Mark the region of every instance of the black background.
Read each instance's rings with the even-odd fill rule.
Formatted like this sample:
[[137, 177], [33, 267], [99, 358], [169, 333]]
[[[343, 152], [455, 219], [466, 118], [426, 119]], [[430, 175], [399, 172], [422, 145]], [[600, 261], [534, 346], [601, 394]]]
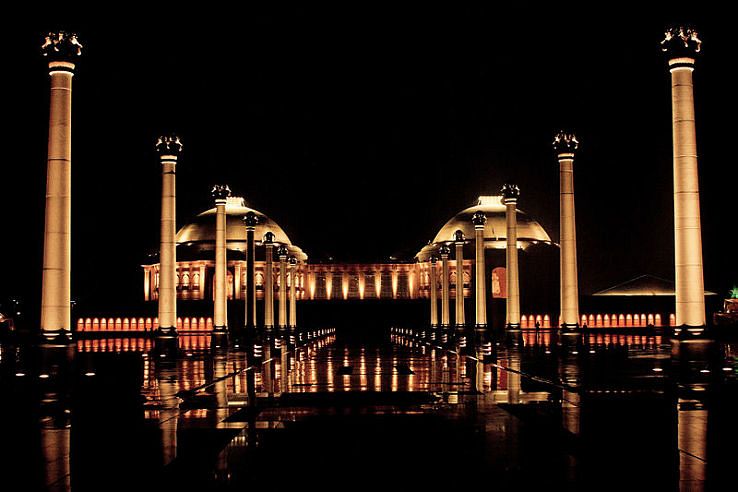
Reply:
[[178, 168], [178, 226], [211, 205], [209, 189], [213, 183], [227, 183], [251, 205], [273, 217], [311, 257], [373, 261], [393, 255], [411, 257], [455, 213], [512, 180], [522, 187], [520, 207], [539, 220], [555, 241], [558, 237], [558, 168], [550, 146], [558, 128], [574, 128], [582, 144], [575, 166], [578, 245], [582, 291], [588, 293], [646, 273], [673, 279], [673, 226], [670, 79], [659, 45], [665, 25], [688, 21], [698, 27], [705, 45], [695, 75], [706, 288], [724, 294], [738, 279], [734, 257], [732, 204], [737, 175], [734, 151], [736, 108], [731, 16], [705, 2], [684, 7], [671, 3], [556, 4], [543, 8], [531, 2], [517, 2], [515, 7], [404, 7], [354, 3], [340, 7], [232, 9], [206, 4], [190, 9], [108, 4], [77, 11], [41, 7], [6, 18], [1, 118], [6, 122], [0, 171], [2, 225], [0, 296], [21, 296], [33, 307], [40, 295], [48, 109], [48, 76], [39, 49], [44, 32], [60, 28], [77, 31], [85, 48], [73, 86], [73, 297], [85, 303], [118, 298], [122, 304], [142, 299], [141, 264], [147, 251], [158, 249], [160, 168], [152, 146], [158, 133], [176, 131], [185, 148]]

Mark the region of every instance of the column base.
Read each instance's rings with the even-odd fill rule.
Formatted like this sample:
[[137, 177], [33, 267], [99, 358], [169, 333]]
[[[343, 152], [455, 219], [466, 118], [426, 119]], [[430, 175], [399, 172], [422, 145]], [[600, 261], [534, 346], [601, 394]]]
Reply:
[[40, 345], [46, 347], [60, 347], [65, 348], [74, 343], [71, 330], [60, 329], [58, 330], [42, 330], [40, 337]]
[[506, 326], [506, 331], [511, 332], [520, 332], [521, 330], [520, 323], [508, 323]]
[[672, 336], [681, 340], [698, 339], [706, 337], [707, 330], [707, 326], [696, 326], [682, 325], [675, 327], [671, 327]]
[[561, 334], [570, 335], [577, 335], [581, 332], [580, 325], [577, 323], [572, 324], [562, 323], [560, 327]]
[[155, 338], [160, 339], [169, 339], [178, 337], [178, 333], [176, 327], [162, 327], [160, 326], [154, 333]]
[[157, 336], [154, 341], [153, 352], [161, 358], [176, 358], [179, 352], [179, 348], [176, 330], [173, 336]]
[[222, 349], [228, 347], [229, 335], [227, 331], [218, 330], [214, 330], [211, 334], [211, 349]]

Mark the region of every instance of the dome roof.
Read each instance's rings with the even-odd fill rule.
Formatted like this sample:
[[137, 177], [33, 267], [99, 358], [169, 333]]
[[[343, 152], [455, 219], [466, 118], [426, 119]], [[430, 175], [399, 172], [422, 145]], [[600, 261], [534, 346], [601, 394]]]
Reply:
[[[453, 241], [454, 234], [457, 230], [461, 230], [468, 240], [473, 240], [475, 234], [472, 219], [473, 214], [479, 211], [485, 214], [486, 220], [484, 231], [484, 249], [506, 249], [506, 207], [501, 203], [502, 195], [493, 196], [480, 196], [474, 206], [464, 209], [448, 221], [440, 230], [431, 243], [425, 246], [416, 256], [419, 261], [426, 261], [432, 254], [436, 254], [440, 245]], [[516, 209], [517, 221], [518, 247], [524, 250], [532, 244], [553, 244], [548, 234], [539, 223], [520, 210]]]
[[[246, 247], [246, 228], [243, 222], [244, 216], [249, 212], [254, 212], [258, 218], [258, 224], [255, 229], [255, 243], [260, 246], [265, 233], [272, 232], [275, 236], [274, 241], [277, 245], [282, 244], [287, 246], [290, 254], [295, 256], [299, 261], [307, 261], [307, 255], [298, 247], [294, 245], [284, 231], [277, 223], [261, 212], [246, 206], [245, 200], [241, 197], [228, 197], [225, 208], [226, 216], [226, 242], [228, 250], [245, 251]], [[215, 208], [211, 208], [197, 215], [195, 219], [181, 228], [178, 232], [176, 238], [177, 245], [188, 246], [194, 246], [201, 250], [213, 250], [215, 243]]]

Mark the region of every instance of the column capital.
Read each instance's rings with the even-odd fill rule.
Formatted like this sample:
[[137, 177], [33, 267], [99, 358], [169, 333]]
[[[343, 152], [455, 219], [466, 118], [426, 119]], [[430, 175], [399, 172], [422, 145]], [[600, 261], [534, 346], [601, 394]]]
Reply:
[[431, 255], [429, 260], [431, 264], [435, 265], [436, 264], [438, 260], [437, 256], [433, 255]]
[[448, 245], [444, 244], [442, 245], [441, 245], [439, 249], [439, 253], [443, 259], [447, 258], [450, 254], [450, 249]]
[[465, 244], [465, 240], [466, 240], [464, 233], [460, 230], [456, 230], [454, 233], [453, 237], [453, 241], [457, 246]]
[[177, 158], [182, 151], [183, 147], [179, 137], [173, 133], [169, 135], [163, 135], [158, 138], [155, 145], [155, 149], [159, 155], [161, 160], [177, 160]]
[[509, 203], [513, 204], [517, 203], [520, 194], [520, 190], [518, 186], [514, 184], [504, 184], [501, 190], [502, 198], [502, 203], [506, 205]]
[[573, 159], [579, 146], [579, 142], [573, 132], [568, 132], [561, 130], [555, 136], [552, 145], [559, 159]]
[[288, 260], [290, 266], [296, 266], [298, 262], [296, 257], [294, 256], [290, 256]]
[[243, 219], [243, 221], [248, 231], [249, 230], [254, 230], [259, 221], [258, 216], [252, 211], [248, 211], [250, 212], [247, 212]]
[[486, 215], [481, 211], [476, 211], [473, 215], [471, 220], [476, 230], [484, 229], [485, 224], [487, 220]]
[[215, 201], [216, 204], [225, 204], [226, 200], [231, 194], [231, 190], [227, 184], [221, 185], [217, 184], [212, 187], [211, 191], [211, 195]]
[[264, 234], [263, 239], [263, 244], [270, 247], [274, 245], [274, 241], [275, 235], [270, 231], [269, 231]]
[[68, 33], [64, 31], [49, 32], [44, 38], [41, 48], [42, 56], [48, 60], [50, 72], [63, 71], [74, 73], [75, 65], [77, 58], [81, 55], [83, 46], [79, 41], [76, 33]]
[[280, 259], [280, 261], [284, 261], [283, 262], [287, 260], [288, 252], [288, 248], [284, 245], [280, 245], [277, 250], [277, 255]]
[[666, 54], [671, 69], [682, 67], [693, 68], [696, 56], [701, 50], [701, 41], [698, 33], [692, 26], [671, 26], [665, 30], [665, 38], [660, 43], [662, 51]]

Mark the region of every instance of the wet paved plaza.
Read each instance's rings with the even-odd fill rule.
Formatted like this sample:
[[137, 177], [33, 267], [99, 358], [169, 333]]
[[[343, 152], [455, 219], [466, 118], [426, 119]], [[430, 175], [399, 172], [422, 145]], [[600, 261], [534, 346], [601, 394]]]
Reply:
[[738, 429], [735, 419], [738, 347], [730, 343], [678, 342], [658, 335], [600, 334], [565, 336], [542, 330], [492, 337], [482, 334], [396, 329], [360, 334], [345, 330], [266, 335], [228, 350], [217, 349], [207, 335], [181, 335], [178, 356], [158, 352], [149, 338], [79, 339], [75, 348], [46, 351], [4, 343], [1, 354], [4, 439], [0, 490], [243, 490], [249, 487], [343, 489], [357, 486], [391, 488], [483, 487], [495, 490], [568, 489], [730, 490]]

